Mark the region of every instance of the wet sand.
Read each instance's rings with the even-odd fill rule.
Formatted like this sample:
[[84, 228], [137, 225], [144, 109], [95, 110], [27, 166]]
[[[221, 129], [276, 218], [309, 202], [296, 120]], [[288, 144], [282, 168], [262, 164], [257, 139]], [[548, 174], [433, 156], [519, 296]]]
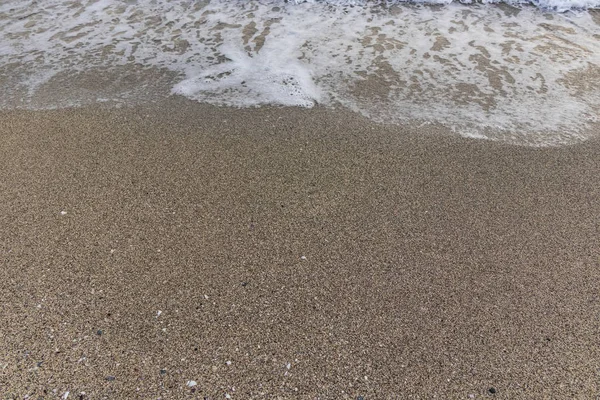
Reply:
[[407, 398], [590, 399], [600, 394], [600, 142], [594, 139], [575, 146], [537, 149], [449, 136], [430, 126], [385, 127], [341, 111], [276, 109], [230, 110], [172, 100], [153, 106], [113, 110], [97, 107], [50, 111], [13, 111], [0, 113], [0, 399], [51, 398], [120, 399], [225, 399], [403, 399]]

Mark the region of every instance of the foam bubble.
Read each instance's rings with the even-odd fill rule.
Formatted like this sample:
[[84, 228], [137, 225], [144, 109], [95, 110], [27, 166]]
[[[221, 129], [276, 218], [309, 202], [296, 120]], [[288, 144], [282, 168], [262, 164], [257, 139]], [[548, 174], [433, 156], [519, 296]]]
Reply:
[[312, 107], [320, 98], [320, 91], [313, 81], [310, 70], [299, 62], [294, 46], [290, 46], [280, 52], [275, 52], [266, 48], [260, 54], [250, 55], [239, 48], [223, 46], [220, 51], [230, 60], [212, 67], [193, 72], [193, 68], [187, 68], [188, 78], [175, 85], [173, 92], [196, 100], [241, 107], [255, 106], [267, 104], [276, 104], [290, 106]]

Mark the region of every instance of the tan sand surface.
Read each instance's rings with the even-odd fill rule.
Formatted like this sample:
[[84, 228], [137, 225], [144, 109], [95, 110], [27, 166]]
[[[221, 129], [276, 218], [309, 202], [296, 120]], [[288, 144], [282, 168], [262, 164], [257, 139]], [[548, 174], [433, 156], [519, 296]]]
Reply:
[[232, 110], [173, 100], [152, 106], [110, 110], [99, 107], [49, 111], [10, 111], [0, 115], [0, 398], [67, 399], [470, 399], [593, 399], [600, 395], [600, 145], [597, 140], [560, 148], [528, 148], [447, 135], [432, 126], [385, 127], [341, 111], [276, 109]]

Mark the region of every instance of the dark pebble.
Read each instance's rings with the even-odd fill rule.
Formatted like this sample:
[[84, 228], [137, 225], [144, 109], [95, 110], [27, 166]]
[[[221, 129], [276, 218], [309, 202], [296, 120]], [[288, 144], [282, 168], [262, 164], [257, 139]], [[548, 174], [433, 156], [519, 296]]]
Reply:
[[102, 330], [97, 330], [97, 332], [96, 332], [98, 336], [100, 336], [104, 333], [103, 332]]
[[496, 393], [496, 389], [493, 387], [492, 387], [489, 389], [489, 393], [494, 394]]
[[358, 400], [364, 400], [364, 397], [363, 396], [359, 396], [355, 399]]
[[164, 369], [161, 369], [160, 372], [161, 375], [163, 375], [167, 373], [168, 372]]
[[107, 376], [106, 379], [108, 381], [114, 381], [116, 378], [113, 376]]
[[242, 285], [244, 287], [246, 287], [248, 284], [248, 282], [242, 282], [241, 286]]

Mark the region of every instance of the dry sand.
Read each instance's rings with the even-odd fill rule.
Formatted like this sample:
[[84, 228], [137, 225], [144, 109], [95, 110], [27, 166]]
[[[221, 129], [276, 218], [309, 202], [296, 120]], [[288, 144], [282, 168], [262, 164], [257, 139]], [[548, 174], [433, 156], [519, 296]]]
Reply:
[[0, 114], [0, 391], [2, 399], [44, 398], [95, 399], [226, 399], [403, 399], [407, 398], [592, 399], [600, 394], [600, 143], [596, 140], [570, 147], [537, 149], [445, 136], [429, 128], [377, 126], [344, 111], [275, 109], [229, 110], [172, 100], [151, 107], [115, 110], [92, 108], [50, 111], [13, 111]]

